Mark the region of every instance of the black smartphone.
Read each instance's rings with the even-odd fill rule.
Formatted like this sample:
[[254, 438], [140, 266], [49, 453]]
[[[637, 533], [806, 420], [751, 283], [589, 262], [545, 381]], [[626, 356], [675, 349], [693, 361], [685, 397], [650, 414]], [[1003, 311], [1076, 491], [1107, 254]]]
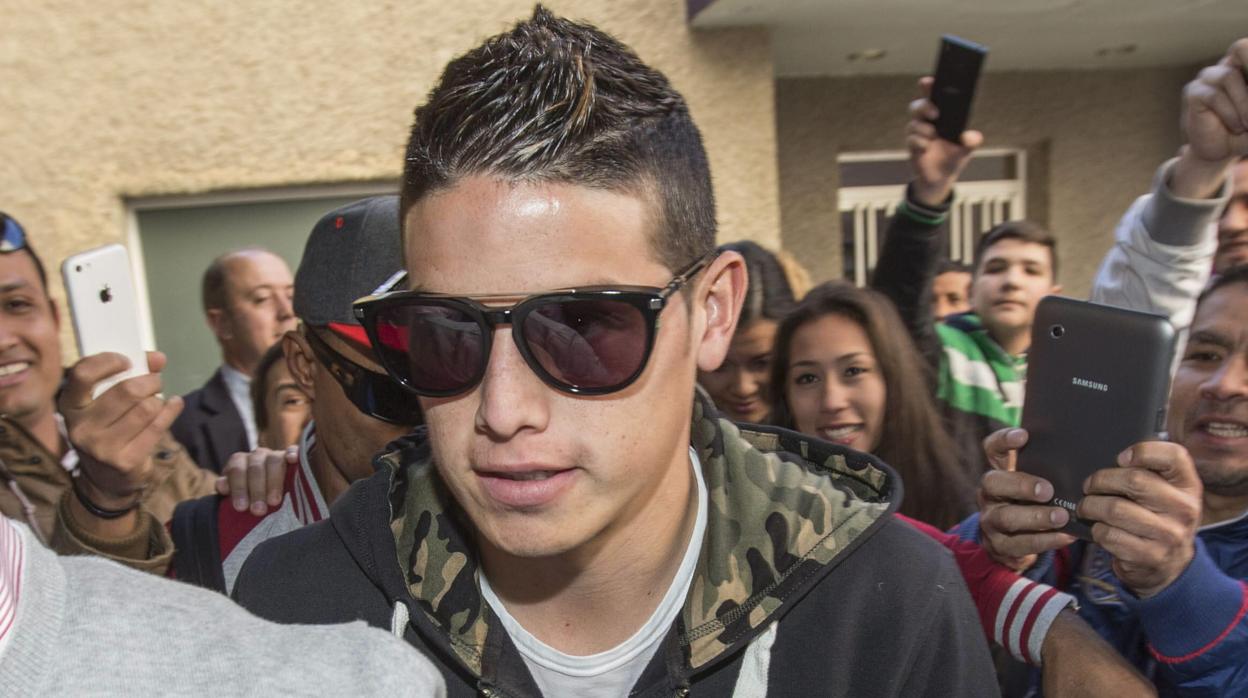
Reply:
[[1089, 540], [1091, 522], [1075, 518], [1075, 509], [1083, 497], [1083, 481], [1097, 470], [1116, 466], [1117, 455], [1134, 443], [1164, 437], [1171, 364], [1175, 346], [1175, 332], [1169, 320], [1162, 316], [1049, 295], [1039, 302], [1033, 326], [1022, 420], [1030, 441], [1019, 452], [1017, 469], [1046, 478], [1054, 486], [1055, 496], [1049, 504], [1066, 508], [1072, 515], [1066, 531]]
[[931, 99], [940, 112], [934, 123], [939, 137], [957, 143], [961, 143], [961, 136], [968, 123], [976, 86], [988, 49], [982, 45], [951, 35], [944, 35], [941, 41], [931, 94]]

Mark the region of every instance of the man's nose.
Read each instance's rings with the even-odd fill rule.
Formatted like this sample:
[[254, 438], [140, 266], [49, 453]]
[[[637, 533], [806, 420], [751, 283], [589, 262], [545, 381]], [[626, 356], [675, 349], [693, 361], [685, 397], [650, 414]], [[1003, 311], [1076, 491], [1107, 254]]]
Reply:
[[495, 332], [486, 368], [476, 392], [479, 400], [475, 420], [477, 429], [498, 440], [506, 440], [525, 430], [543, 431], [549, 420], [549, 393], [553, 390], [528, 366], [511, 336], [512, 329], [500, 326]]
[[280, 321], [285, 321], [294, 318], [293, 307], [293, 302], [291, 298], [280, 294], [278, 296], [277, 316]]

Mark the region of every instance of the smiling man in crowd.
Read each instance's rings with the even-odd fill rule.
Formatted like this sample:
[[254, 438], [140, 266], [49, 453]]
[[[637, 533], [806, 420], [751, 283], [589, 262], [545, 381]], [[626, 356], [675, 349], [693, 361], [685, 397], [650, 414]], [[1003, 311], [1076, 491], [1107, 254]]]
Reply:
[[[182, 407], [180, 399], [162, 400], [159, 371], [166, 361], [160, 353], [149, 354], [149, 374], [122, 381], [93, 399], [91, 395], [94, 384], [127, 368], [124, 358], [114, 353], [84, 357], [67, 372], [62, 365], [59, 309], [48, 294], [45, 269], [17, 221], [0, 213], [0, 399], [0, 504], [0, 513], [27, 524], [35, 537], [61, 552], [98, 553], [101, 542], [81, 522], [101, 522], [96, 530], [130, 548], [145, 550], [163, 531], [143, 523], [168, 521], [177, 502], [213, 491], [213, 474], [196, 467], [166, 431]], [[58, 408], [57, 395], [64, 383], [64, 394]]]
[[1118, 466], [1096, 472], [1087, 480], [1078, 516], [1095, 521], [1090, 544], [1058, 531], [1069, 519], [1065, 509], [1042, 505], [1052, 497], [1052, 485], [1035, 476], [1012, 471], [1013, 451], [1027, 443], [1022, 429], [999, 431], [986, 444], [990, 460], [999, 470], [988, 473], [982, 482], [981, 513], [960, 526], [961, 535], [980, 539], [998, 561], [1068, 589], [1081, 603], [1080, 614], [1129, 660], [1154, 679], [1163, 691], [1242, 696], [1248, 689], [1244, 659], [1248, 654], [1248, 453], [1248, 265], [1225, 270], [1202, 295], [1192, 323], [1190, 337], [1174, 377], [1168, 413], [1170, 441], [1136, 444], [1119, 455]]

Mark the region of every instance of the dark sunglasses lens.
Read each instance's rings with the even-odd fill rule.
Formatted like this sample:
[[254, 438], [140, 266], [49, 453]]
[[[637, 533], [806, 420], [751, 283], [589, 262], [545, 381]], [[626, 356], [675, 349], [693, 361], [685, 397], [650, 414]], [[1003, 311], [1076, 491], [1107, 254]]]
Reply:
[[647, 330], [646, 319], [641, 310], [627, 302], [607, 299], [553, 299], [529, 311], [524, 321], [523, 335], [532, 356], [553, 379], [573, 388], [600, 389], [617, 387], [631, 379], [642, 366], [647, 348]]
[[478, 377], [484, 360], [483, 349], [485, 340], [482, 327], [470, 313], [454, 305], [423, 301], [417, 304], [397, 305], [380, 310], [376, 317], [377, 351], [385, 366], [418, 392], [436, 394], [448, 394], [467, 389]]
[[349, 399], [360, 409], [371, 416], [390, 423], [408, 426], [416, 426], [424, 423], [423, 415], [415, 398], [387, 375], [374, 373], [366, 370], [361, 372], [359, 388], [348, 394]]

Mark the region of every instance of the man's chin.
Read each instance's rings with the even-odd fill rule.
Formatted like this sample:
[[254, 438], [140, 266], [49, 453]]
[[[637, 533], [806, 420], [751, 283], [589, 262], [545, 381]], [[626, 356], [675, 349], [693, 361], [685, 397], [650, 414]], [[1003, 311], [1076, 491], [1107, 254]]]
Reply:
[[500, 526], [478, 527], [480, 533], [492, 548], [509, 557], [521, 559], [537, 559], [561, 556], [577, 548], [577, 541], [565, 527], [549, 526], [509, 526], [505, 525]]
[[19, 421], [36, 414], [46, 407], [46, 405], [30, 400], [26, 395], [14, 394], [18, 391], [0, 389], [0, 413], [7, 418]]
[[1027, 328], [1031, 318], [1021, 309], [1011, 309], [1002, 310], [994, 309], [985, 314], [981, 314], [981, 319], [985, 327], [994, 334], [1007, 333], [1013, 333]]
[[1248, 496], [1248, 458], [1241, 454], [1237, 457], [1213, 456], [1192, 451], [1192, 455], [1199, 476], [1206, 491], [1223, 497], [1239, 497]]

